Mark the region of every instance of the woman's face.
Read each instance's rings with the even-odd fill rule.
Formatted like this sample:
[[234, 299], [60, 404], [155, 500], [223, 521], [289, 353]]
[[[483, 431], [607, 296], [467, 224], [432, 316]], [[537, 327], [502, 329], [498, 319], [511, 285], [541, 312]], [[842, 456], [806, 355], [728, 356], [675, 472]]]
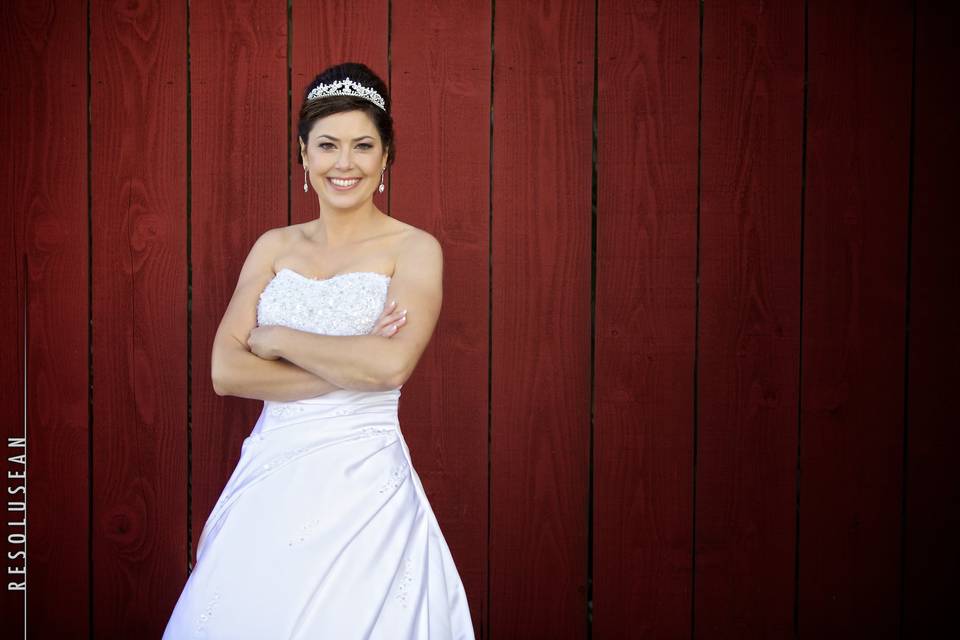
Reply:
[[370, 199], [380, 183], [381, 173], [386, 163], [386, 157], [379, 134], [373, 122], [365, 112], [356, 110], [337, 113], [316, 121], [310, 131], [306, 147], [301, 140], [301, 153], [312, 185], [318, 195], [322, 208], [337, 208], [350, 209]]

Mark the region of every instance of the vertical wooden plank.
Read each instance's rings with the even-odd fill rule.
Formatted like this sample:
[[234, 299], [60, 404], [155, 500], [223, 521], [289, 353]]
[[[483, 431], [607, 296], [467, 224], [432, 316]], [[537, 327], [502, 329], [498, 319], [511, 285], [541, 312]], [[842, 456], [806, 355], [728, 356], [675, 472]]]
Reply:
[[488, 519], [488, 430], [489, 191], [491, 35], [491, 6], [489, 2], [440, 3], [422, 2], [393, 3], [391, 44], [393, 113], [397, 131], [398, 162], [390, 168], [392, 215], [432, 233], [444, 248], [444, 303], [438, 325], [413, 377], [405, 384], [400, 420], [417, 468], [465, 586], [477, 637], [485, 637], [487, 539]]
[[634, 1], [600, 2], [598, 24], [597, 258], [594, 381], [593, 637], [621, 637], [642, 638], [684, 637], [690, 634], [692, 566], [693, 388], [696, 308], [697, 186], [699, 11], [698, 2], [665, 0], [646, 4], [642, 12]]
[[960, 24], [952, 2], [925, 1], [916, 3], [916, 49], [914, 110], [912, 116], [914, 139], [911, 239], [907, 419], [907, 455], [903, 637], [935, 637], [953, 622], [956, 577], [960, 570], [960, 478], [955, 468], [960, 441], [955, 367], [960, 358], [960, 337], [953, 308], [960, 297], [960, 281], [956, 276], [956, 240], [960, 235], [955, 194], [956, 170], [955, 152], [960, 146], [960, 125], [957, 118], [958, 93], [955, 74], [960, 65], [960, 47], [956, 38]]
[[880, 638], [896, 636], [899, 620], [906, 263], [911, 62], [911, 15], [907, 2], [813, 3], [809, 7], [809, 50], [804, 252], [803, 353], [798, 622], [800, 635], [813, 638], [839, 635]]
[[[290, 154], [292, 165], [290, 178], [291, 192], [291, 221], [297, 223], [316, 219], [319, 215], [319, 202], [312, 188], [308, 194], [303, 191], [303, 167], [295, 160], [299, 154], [297, 126], [299, 110], [307, 87], [320, 72], [329, 66], [346, 62], [359, 62], [367, 65], [390, 86], [387, 59], [388, 27], [388, 0], [293, 0], [291, 114]], [[375, 193], [374, 202], [381, 210], [388, 212], [389, 187], [383, 194]], [[383, 178], [386, 184], [392, 170]]]
[[[61, 637], [84, 637], [89, 634], [88, 507], [89, 476], [88, 343], [87, 72], [86, 2], [46, 3], [20, 1], [7, 4], [0, 34], [0, 56], [6, 62], [0, 100], [0, 147], [4, 148], [0, 185], [6, 209], [0, 219], [0, 253], [4, 258], [1, 288], [4, 335], [0, 345], [0, 392], [3, 414], [5, 498], [4, 538], [4, 586], [0, 609], [4, 637]], [[26, 445], [10, 443], [7, 438], [23, 438], [26, 429]], [[26, 581], [26, 592], [8, 585]], [[27, 454], [26, 466], [15, 458]]]
[[796, 485], [800, 296], [800, 240], [803, 92], [803, 3], [714, 3], [703, 6], [700, 234], [700, 295], [697, 378], [697, 434], [694, 625], [696, 637], [787, 637], [792, 633], [795, 587]]
[[172, 587], [181, 582], [185, 560], [183, 522], [186, 504], [184, 452], [187, 414], [186, 98], [187, 94], [186, 3], [144, 2], [115, 4], [95, 3], [90, 16], [92, 82], [91, 99], [93, 282], [93, 531], [94, 637], [160, 637], [168, 611], [157, 604], [169, 601]]
[[[235, 288], [242, 264], [257, 238], [269, 228], [287, 225], [288, 196], [287, 61], [288, 32], [286, 3], [281, 1], [241, 4], [224, 0], [191, 4], [190, 18], [191, 100], [191, 287], [192, 293], [191, 346], [191, 491], [190, 554], [192, 567], [201, 530], [239, 459], [242, 442], [252, 429], [263, 405], [262, 401], [217, 396], [212, 388], [210, 362], [213, 338]], [[169, 615], [180, 592], [170, 592], [169, 606], [163, 610]]]
[[595, 5], [592, 1], [572, 0], [561, 3], [500, 2], [495, 6], [494, 31], [492, 238], [493, 279], [492, 322], [492, 399], [490, 581], [490, 638], [574, 638], [586, 635], [587, 518], [590, 411], [591, 202], [593, 70]]

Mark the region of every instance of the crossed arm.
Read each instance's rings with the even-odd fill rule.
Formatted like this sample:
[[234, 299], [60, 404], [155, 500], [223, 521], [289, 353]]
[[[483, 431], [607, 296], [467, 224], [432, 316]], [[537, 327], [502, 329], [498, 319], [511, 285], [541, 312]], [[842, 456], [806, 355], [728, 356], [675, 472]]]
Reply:
[[281, 248], [283, 228], [267, 231], [255, 244], [243, 267], [236, 289], [215, 337], [211, 365], [211, 376], [216, 393], [254, 399], [288, 401], [318, 396], [340, 389], [380, 390], [397, 388], [409, 378], [427, 345], [436, 325], [442, 301], [442, 253], [439, 243], [429, 234], [420, 231], [406, 243], [398, 256], [388, 292], [388, 300], [401, 300], [410, 312], [405, 330], [386, 335], [334, 336], [315, 334], [280, 326], [256, 326], [255, 306], [260, 294], [273, 275], [273, 258]]
[[326, 394], [341, 388], [287, 361], [263, 359], [249, 351], [239, 343], [232, 347], [225, 347], [212, 363], [212, 381], [215, 392], [221, 396], [229, 395], [251, 399], [281, 401], [292, 401]]
[[321, 335], [280, 326], [257, 327], [253, 332], [263, 334], [252, 351], [265, 359], [282, 359], [340, 388], [371, 390], [384, 390], [399, 387], [406, 378], [403, 368], [406, 349], [397, 349], [396, 344], [389, 338], [376, 335], [342, 336]]

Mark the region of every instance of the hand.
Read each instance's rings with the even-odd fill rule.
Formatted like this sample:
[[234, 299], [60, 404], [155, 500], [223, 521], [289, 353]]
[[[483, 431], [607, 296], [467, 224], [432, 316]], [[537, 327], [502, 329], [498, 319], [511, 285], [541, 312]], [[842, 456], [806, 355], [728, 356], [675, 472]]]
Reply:
[[247, 345], [251, 352], [264, 359], [271, 360], [276, 360], [280, 358], [277, 352], [277, 341], [281, 332], [285, 330], [285, 327], [278, 325], [265, 325], [255, 327], [251, 330], [247, 340]]
[[398, 310], [396, 300], [386, 304], [370, 335], [379, 335], [385, 337], [391, 337], [406, 323], [406, 309]]

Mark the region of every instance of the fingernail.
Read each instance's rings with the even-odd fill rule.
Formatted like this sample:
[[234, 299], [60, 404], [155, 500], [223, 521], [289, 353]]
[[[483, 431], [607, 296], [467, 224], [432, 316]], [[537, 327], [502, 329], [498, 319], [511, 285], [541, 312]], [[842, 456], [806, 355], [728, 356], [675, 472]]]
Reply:
[[391, 306], [396, 306], [397, 304], [397, 300], [395, 299], [391, 302]]
[[407, 309], [404, 309], [401, 313], [401, 315], [405, 316], [407, 312]]

